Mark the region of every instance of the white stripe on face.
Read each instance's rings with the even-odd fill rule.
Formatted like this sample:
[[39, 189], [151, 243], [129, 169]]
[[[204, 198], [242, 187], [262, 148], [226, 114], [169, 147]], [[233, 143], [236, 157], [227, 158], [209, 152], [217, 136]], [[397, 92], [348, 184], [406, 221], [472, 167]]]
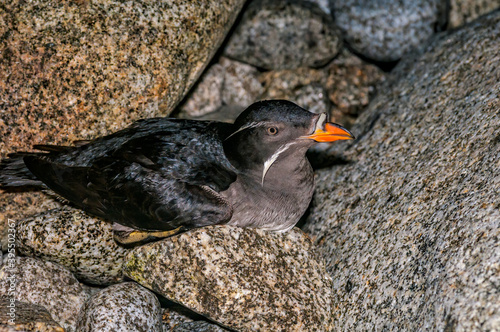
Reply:
[[247, 129], [256, 127], [265, 125], [265, 123], [259, 122], [253, 122], [241, 127], [237, 130], [228, 136], [225, 140], [229, 139], [229, 138], [238, 133], [242, 131]]
[[280, 154], [281, 154], [286, 151], [289, 147], [296, 143], [295, 141], [286, 144], [280, 147], [269, 159], [264, 162], [264, 167], [263, 171], [261, 184], [263, 185], [266, 174], [271, 166], [276, 161]]

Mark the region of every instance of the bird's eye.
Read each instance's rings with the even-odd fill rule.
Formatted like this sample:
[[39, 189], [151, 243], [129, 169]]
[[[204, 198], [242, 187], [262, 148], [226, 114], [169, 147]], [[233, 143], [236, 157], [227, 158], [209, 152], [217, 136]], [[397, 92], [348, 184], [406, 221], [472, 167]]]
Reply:
[[276, 127], [269, 127], [267, 130], [268, 134], [272, 135], [276, 135], [278, 132], [278, 128]]

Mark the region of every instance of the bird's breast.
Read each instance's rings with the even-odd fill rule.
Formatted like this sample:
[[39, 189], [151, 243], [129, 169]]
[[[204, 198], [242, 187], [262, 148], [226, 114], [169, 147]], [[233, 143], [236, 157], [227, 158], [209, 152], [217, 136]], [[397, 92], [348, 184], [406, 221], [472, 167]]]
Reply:
[[233, 216], [227, 224], [242, 227], [248, 227], [276, 231], [286, 231], [294, 226], [305, 212], [310, 203], [314, 188], [314, 174], [308, 162], [292, 172], [284, 175], [277, 167], [267, 175], [263, 185], [258, 179], [240, 174], [227, 190], [221, 193], [233, 206]]

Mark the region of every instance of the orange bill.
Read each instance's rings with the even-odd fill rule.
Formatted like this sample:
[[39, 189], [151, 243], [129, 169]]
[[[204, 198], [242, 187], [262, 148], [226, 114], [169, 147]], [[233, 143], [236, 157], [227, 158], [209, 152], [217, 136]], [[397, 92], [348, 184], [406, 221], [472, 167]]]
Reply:
[[333, 142], [339, 140], [344, 140], [355, 139], [354, 135], [346, 129], [338, 124], [332, 123], [325, 123], [324, 129], [317, 128], [312, 135], [304, 136], [304, 138], [312, 139], [318, 142]]

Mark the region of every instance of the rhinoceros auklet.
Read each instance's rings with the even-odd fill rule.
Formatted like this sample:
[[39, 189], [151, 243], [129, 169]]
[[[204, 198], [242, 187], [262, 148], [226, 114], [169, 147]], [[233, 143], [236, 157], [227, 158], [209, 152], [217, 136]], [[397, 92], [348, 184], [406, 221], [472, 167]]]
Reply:
[[165, 237], [182, 230], [216, 224], [223, 224], [277, 231], [286, 231], [293, 227], [306, 210], [311, 200], [314, 187], [313, 172], [305, 152], [317, 142], [330, 142], [355, 138], [350, 132], [339, 125], [326, 122], [326, 114], [313, 114], [286, 100], [258, 101], [242, 112], [233, 124], [209, 121], [200, 121], [165, 118], [151, 118], [138, 121], [127, 128], [110, 135], [70, 146], [39, 145], [34, 147], [45, 153], [14, 153], [0, 165], [0, 183], [3, 188], [26, 186], [48, 188], [88, 213], [114, 223], [115, 237], [119, 242], [128, 243]]

